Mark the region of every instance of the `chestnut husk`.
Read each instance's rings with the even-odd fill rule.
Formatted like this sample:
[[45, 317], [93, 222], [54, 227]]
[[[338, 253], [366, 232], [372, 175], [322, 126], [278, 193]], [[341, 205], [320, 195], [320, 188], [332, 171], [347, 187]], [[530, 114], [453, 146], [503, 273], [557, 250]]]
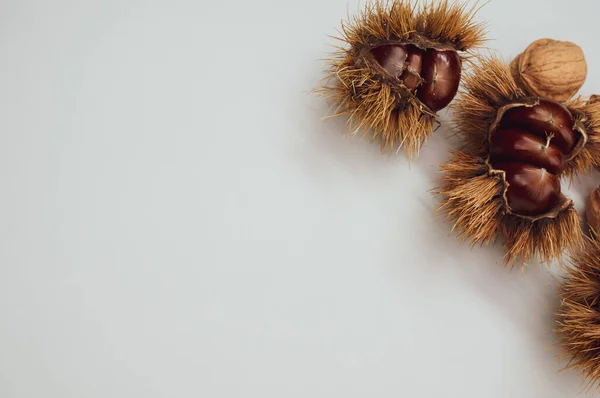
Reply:
[[[422, 145], [433, 131], [437, 120], [436, 112], [446, 106], [456, 93], [462, 69], [461, 64], [471, 56], [469, 50], [483, 43], [483, 26], [473, 21], [476, 7], [470, 8], [463, 4], [449, 0], [421, 3], [411, 0], [376, 0], [368, 3], [365, 9], [342, 25], [340, 40], [345, 44], [329, 59], [329, 69], [322, 87], [318, 92], [328, 98], [332, 103], [331, 117], [344, 116], [348, 118], [349, 131], [354, 135], [360, 131], [380, 141], [383, 152], [403, 149], [409, 159], [418, 153]], [[444, 75], [432, 82], [432, 64], [444, 65], [452, 76]]]
[[[506, 63], [494, 57], [480, 59], [479, 64], [463, 77], [463, 90], [451, 106], [454, 111], [454, 124], [463, 141], [462, 145], [441, 168], [442, 180], [436, 191], [441, 199], [439, 210], [454, 224], [453, 229], [461, 240], [468, 240], [473, 244], [488, 244], [498, 238], [503, 240], [506, 254], [505, 261], [507, 265], [525, 264], [535, 259], [543, 262], [560, 261], [564, 251], [576, 251], [583, 243], [580, 218], [574, 208], [571, 200], [562, 195], [553, 208], [544, 213], [533, 216], [517, 214], [510, 209], [506, 195], [508, 184], [504, 171], [495, 170], [490, 163], [489, 135], [496, 128], [504, 113], [513, 107], [532, 107], [540, 101], [540, 97], [530, 97], [517, 86]], [[561, 176], [571, 176], [596, 164], [600, 158], [600, 102], [577, 99], [564, 104], [571, 113], [581, 137], [576, 148], [568, 156]]]
[[556, 332], [558, 339], [558, 345], [561, 349], [561, 357], [568, 363], [565, 369], [572, 369], [581, 372], [586, 380], [587, 390], [595, 389], [600, 390], [600, 338], [600, 237], [596, 232], [592, 232], [590, 237], [585, 238], [584, 248], [572, 254], [570, 261], [573, 265], [567, 268], [565, 276], [561, 279], [560, 290], [560, 306], [556, 314]]

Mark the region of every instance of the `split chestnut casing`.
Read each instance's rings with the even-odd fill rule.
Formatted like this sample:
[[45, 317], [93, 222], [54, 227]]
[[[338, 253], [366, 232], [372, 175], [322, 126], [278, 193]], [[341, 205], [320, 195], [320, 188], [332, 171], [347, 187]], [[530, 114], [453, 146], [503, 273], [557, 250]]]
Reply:
[[347, 116], [349, 133], [356, 134], [362, 132], [380, 143], [384, 152], [395, 151], [403, 148], [407, 157], [411, 158], [419, 153], [421, 147], [439, 124], [437, 112], [448, 106], [457, 93], [462, 71], [462, 61], [471, 55], [473, 49], [484, 42], [484, 26], [475, 21], [477, 6], [471, 7], [459, 0], [428, 0], [421, 2], [410, 0], [369, 0], [362, 11], [342, 23], [340, 39], [342, 43], [330, 58], [328, 73], [320, 92], [332, 102], [332, 116]]

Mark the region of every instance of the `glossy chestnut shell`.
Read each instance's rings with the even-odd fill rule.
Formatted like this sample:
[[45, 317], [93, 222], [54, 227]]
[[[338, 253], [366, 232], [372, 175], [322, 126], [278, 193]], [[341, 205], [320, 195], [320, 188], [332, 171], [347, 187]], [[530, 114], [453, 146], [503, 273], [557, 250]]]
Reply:
[[507, 184], [506, 197], [508, 206], [514, 214], [533, 217], [547, 213], [557, 206], [563, 197], [561, 193], [560, 175], [583, 139], [582, 134], [577, 130], [573, 114], [563, 105], [553, 101], [543, 99], [531, 106], [517, 106], [510, 108], [503, 113], [492, 130], [489, 139], [489, 163], [494, 170], [504, 171]]
[[432, 111], [436, 112], [448, 106], [457, 93], [461, 77], [461, 59], [457, 52], [453, 50], [428, 49], [424, 50], [413, 45], [393, 44], [385, 44], [371, 50], [372, 55], [379, 65], [386, 73], [399, 80], [425, 105]]

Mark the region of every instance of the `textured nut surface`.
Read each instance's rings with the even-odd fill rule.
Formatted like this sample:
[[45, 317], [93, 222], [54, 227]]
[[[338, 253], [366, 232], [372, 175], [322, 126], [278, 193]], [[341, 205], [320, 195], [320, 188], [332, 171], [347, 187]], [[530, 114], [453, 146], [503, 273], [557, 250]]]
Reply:
[[560, 175], [564, 168], [566, 157], [574, 151], [580, 135], [575, 129], [574, 119], [567, 107], [557, 102], [544, 100], [533, 106], [516, 106], [501, 114], [499, 124], [490, 132], [489, 141], [490, 152], [489, 163], [493, 169], [503, 171], [508, 186], [506, 192], [507, 204], [513, 214], [531, 217], [544, 217], [562, 208], [566, 199], [561, 193]]
[[[520, 54], [511, 62], [510, 67], [510, 71], [515, 81], [519, 87], [523, 87], [523, 83], [520, 75], [518, 69], [519, 71], [519, 65], [521, 61], [522, 57], [522, 54]], [[531, 94], [529, 90], [524, 90], [529, 94]]]
[[574, 43], [554, 40], [545, 38], [535, 41], [511, 63], [511, 71], [518, 85], [529, 94], [546, 98], [561, 102], [567, 101], [577, 93], [585, 81], [587, 74], [587, 64], [582, 49]]

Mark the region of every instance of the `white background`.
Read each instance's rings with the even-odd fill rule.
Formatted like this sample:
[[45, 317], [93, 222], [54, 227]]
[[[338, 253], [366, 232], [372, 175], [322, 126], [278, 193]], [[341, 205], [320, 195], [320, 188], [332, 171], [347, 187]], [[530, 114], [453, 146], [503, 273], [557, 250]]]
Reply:
[[[456, 143], [447, 129], [440, 129], [410, 166], [402, 156], [381, 156], [377, 145], [344, 136], [344, 120], [322, 122], [328, 104], [306, 93], [319, 84], [326, 56], [341, 18], [358, 9], [358, 2], [345, 0], [159, 1], [2, 0], [0, 8], [0, 398], [255, 397], [259, 398], [404, 397], [575, 397], [582, 389], [582, 377], [573, 371], [558, 373], [567, 361], [558, 359], [552, 330], [557, 284], [552, 271], [533, 263], [525, 272], [505, 270], [499, 245], [482, 248], [459, 244], [446, 222], [432, 213], [437, 203], [428, 191], [435, 186], [438, 166]], [[600, 92], [600, 57], [597, 40], [600, 1], [493, 0], [482, 9], [479, 19], [489, 21], [490, 46], [509, 60], [534, 40], [545, 36], [577, 42], [585, 49], [591, 73], [582, 93]], [[600, 179], [596, 175], [583, 178], [569, 190], [579, 204]]]

